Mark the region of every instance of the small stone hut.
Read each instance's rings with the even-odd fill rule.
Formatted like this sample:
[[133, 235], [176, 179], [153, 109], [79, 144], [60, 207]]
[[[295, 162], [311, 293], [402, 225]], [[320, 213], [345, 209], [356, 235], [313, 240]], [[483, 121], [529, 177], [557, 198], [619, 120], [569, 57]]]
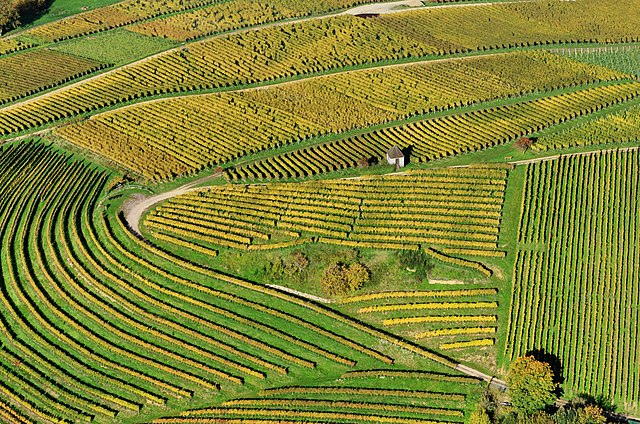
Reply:
[[386, 154], [387, 162], [392, 165], [395, 165], [396, 169], [401, 168], [405, 166], [405, 157], [403, 153], [397, 145], [391, 148]]

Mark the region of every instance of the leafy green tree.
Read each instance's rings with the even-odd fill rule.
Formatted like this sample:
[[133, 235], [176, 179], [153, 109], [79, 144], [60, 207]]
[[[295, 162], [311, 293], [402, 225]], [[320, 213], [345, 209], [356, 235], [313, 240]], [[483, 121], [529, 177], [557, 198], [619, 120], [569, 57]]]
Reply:
[[532, 356], [525, 356], [517, 359], [512, 363], [511, 368], [507, 377], [507, 382], [512, 404], [518, 413], [527, 416], [531, 416], [540, 411], [555, 403], [557, 386], [554, 380], [554, 374], [549, 364], [544, 362], [539, 361]]

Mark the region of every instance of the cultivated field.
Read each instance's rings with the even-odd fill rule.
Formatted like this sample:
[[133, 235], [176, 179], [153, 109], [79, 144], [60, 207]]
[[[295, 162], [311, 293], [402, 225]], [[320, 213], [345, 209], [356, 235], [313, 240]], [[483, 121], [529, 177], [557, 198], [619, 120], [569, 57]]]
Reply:
[[638, 151], [626, 152], [611, 152], [528, 165], [517, 247], [517, 259], [513, 277], [514, 288], [509, 323], [509, 337], [505, 344], [505, 352], [511, 359], [529, 350], [542, 349], [558, 356], [565, 370], [567, 385], [572, 392], [605, 394], [628, 408], [637, 409], [640, 398], [640, 374], [637, 367], [638, 313], [638, 294], [640, 262], [638, 250], [639, 221], [638, 217], [639, 165]]
[[[581, 424], [630, 421], [640, 415], [640, 25], [640, 0], [425, 1], [312, 0], [52, 0], [37, 14], [10, 2], [0, 5], [0, 403], [0, 423], [161, 423], [272, 424], [276, 423]], [[513, 367], [527, 354], [549, 363], [559, 388], [533, 414], [523, 409]]]

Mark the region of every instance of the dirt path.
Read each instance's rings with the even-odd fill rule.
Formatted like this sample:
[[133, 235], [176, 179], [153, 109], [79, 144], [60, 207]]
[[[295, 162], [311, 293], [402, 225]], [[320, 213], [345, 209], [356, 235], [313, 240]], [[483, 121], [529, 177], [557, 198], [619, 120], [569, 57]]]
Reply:
[[462, 364], [457, 364], [455, 369], [469, 376], [475, 377], [487, 382], [501, 390], [507, 390], [507, 383], [493, 376], [489, 375], [477, 370]]
[[123, 205], [123, 212], [125, 220], [131, 229], [135, 231], [138, 235], [142, 236], [139, 227], [141, 218], [145, 211], [158, 203], [183, 194], [196, 189], [199, 185], [216, 178], [220, 177], [223, 173], [216, 173], [211, 175], [205, 176], [169, 191], [145, 197], [140, 195], [131, 198]]
[[297, 296], [312, 300], [321, 303], [326, 304], [335, 303], [334, 300], [321, 297], [282, 286], [271, 284], [266, 284], [266, 286], [273, 288], [277, 290], [296, 295]]
[[575, 157], [588, 156], [600, 153], [606, 153], [614, 151], [619, 151], [623, 152], [639, 150], [640, 147], [623, 147], [619, 148], [613, 148], [602, 150], [596, 150], [584, 152], [577, 153], [561, 154], [532, 159], [517, 161], [508, 162], [514, 165], [524, 165], [534, 163], [560, 159], [561, 158], [570, 158]]

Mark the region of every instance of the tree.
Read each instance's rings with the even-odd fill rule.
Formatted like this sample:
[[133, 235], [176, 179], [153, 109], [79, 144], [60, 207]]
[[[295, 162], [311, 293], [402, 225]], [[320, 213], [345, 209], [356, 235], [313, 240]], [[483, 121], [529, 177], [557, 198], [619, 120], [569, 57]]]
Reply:
[[577, 424], [603, 424], [607, 422], [603, 409], [597, 406], [593, 405], [588, 405], [578, 411], [577, 418]]
[[527, 137], [522, 137], [515, 142], [515, 147], [520, 150], [525, 151], [526, 151], [533, 145], [533, 141], [531, 138]]
[[370, 271], [366, 266], [360, 263], [354, 263], [347, 267], [347, 266], [341, 263], [337, 263], [327, 268], [321, 280], [321, 284], [324, 291], [330, 295], [345, 295], [362, 287], [370, 278]]
[[346, 271], [345, 276], [347, 281], [348, 291], [354, 291], [360, 289], [365, 283], [369, 281], [370, 277], [370, 272], [368, 268], [364, 265], [360, 263], [352, 263]]
[[519, 414], [530, 416], [542, 410], [555, 403], [556, 397], [555, 393], [558, 387], [554, 380], [554, 374], [549, 364], [537, 360], [532, 356], [525, 356], [517, 359], [512, 363], [511, 368], [507, 377], [507, 383], [512, 404]]
[[4, 30], [12, 28], [14, 24], [18, 19], [18, 14], [16, 9], [11, 2], [0, 1], [0, 35], [3, 35]]
[[19, 25], [21, 19], [27, 16], [36, 14], [40, 12], [47, 6], [47, 0], [0, 0], [0, 36], [6, 30], [13, 29]]
[[365, 168], [369, 167], [370, 163], [368, 158], [362, 158], [357, 160], [357, 164], [358, 168]]
[[340, 263], [337, 263], [327, 268], [321, 280], [321, 284], [323, 289], [327, 294], [331, 295], [344, 294], [347, 292], [346, 287], [346, 280], [344, 276], [346, 270], [344, 265]]

